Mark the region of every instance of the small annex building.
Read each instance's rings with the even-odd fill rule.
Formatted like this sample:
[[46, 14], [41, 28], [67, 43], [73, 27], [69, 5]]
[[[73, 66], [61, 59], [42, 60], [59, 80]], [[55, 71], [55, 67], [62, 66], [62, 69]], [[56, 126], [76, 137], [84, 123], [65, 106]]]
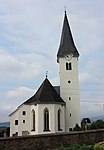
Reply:
[[57, 55], [57, 61], [59, 64], [60, 75], [59, 73], [60, 80], [60, 84], [57, 88], [53, 86], [47, 78], [45, 79], [35, 94], [21, 105], [12, 113], [10, 115], [10, 136], [19, 135], [17, 136], [30, 135], [41, 134], [50, 133], [63, 132], [67, 132], [72, 131], [76, 124], [80, 124], [80, 106], [79, 89], [78, 68], [78, 61], [79, 53], [75, 45], [69, 24], [66, 12], [65, 10], [65, 13], [61, 38], [60, 44]]

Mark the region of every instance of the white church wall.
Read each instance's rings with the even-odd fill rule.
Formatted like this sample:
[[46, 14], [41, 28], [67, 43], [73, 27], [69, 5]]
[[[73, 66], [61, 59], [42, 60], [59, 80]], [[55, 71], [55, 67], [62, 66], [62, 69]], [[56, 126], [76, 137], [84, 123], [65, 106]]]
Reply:
[[[61, 125], [64, 132], [65, 128], [65, 119], [64, 121], [65, 116], [63, 115], [65, 115], [64, 111], [65, 113], [64, 107], [66, 107], [58, 104], [37, 104], [37, 117], [36, 115], [37, 120], [36, 127], [37, 125], [37, 130], [36, 134], [39, 134], [52, 133], [58, 132], [58, 128], [57, 125], [58, 127], [57, 114], [59, 108], [62, 112]], [[44, 131], [44, 110], [47, 108], [49, 112], [49, 127], [50, 131]]]
[[[18, 134], [19, 136], [23, 136], [22, 135], [24, 131], [26, 134], [26, 131], [28, 135], [30, 131], [30, 105], [24, 105], [21, 107], [20, 108], [18, 112], [18, 117], [19, 121], [18, 128], [19, 129]], [[25, 113], [27, 114], [23, 115], [23, 111], [27, 112]], [[23, 122], [24, 120], [24, 124]]]
[[[17, 109], [18, 110], [11, 115], [10, 128], [10, 136], [14, 136], [12, 135], [17, 133], [16, 132], [18, 133], [18, 136], [22, 136], [23, 131], [24, 132], [27, 132], [27, 134], [30, 130], [30, 105], [22, 105]], [[18, 120], [18, 125], [15, 125], [15, 120]], [[21, 114], [23, 113], [24, 110], [26, 113], [26, 115]]]
[[[11, 136], [17, 132], [18, 132], [18, 136], [27, 135], [27, 134], [32, 135], [39, 134], [52, 133], [65, 131], [65, 108], [64, 104], [63, 106], [59, 104], [38, 104], [36, 105], [23, 105], [18, 108], [18, 110], [11, 115], [11, 122], [10, 120], [11, 124], [10, 129], [11, 130], [10, 132]], [[47, 108], [49, 112], [49, 127], [50, 131], [44, 131], [44, 110]], [[62, 130], [63, 131], [58, 131], [58, 112], [59, 108], [61, 111], [61, 118], [60, 122]], [[36, 130], [32, 131], [33, 120], [32, 115], [32, 111], [34, 110], [35, 112], [35, 129]], [[15, 120], [18, 120], [18, 125], [15, 125]], [[24, 110], [26, 114], [24, 115], [23, 116], [23, 112]], [[23, 120], [25, 120], [25, 123], [23, 123]]]
[[[30, 133], [31, 135], [38, 134], [38, 105], [31, 105], [31, 111], [30, 115], [31, 113], [30, 120]], [[33, 118], [32, 113], [33, 109], [35, 112], [35, 131], [32, 131], [33, 125]]]
[[[54, 110], [55, 105], [53, 104], [39, 104], [38, 107], [38, 133], [44, 133], [42, 134], [53, 132], [55, 132], [55, 118], [54, 120], [55, 116], [55, 108]], [[44, 110], [47, 108], [49, 112], [49, 127], [50, 131], [44, 131]]]
[[[55, 104], [55, 131], [58, 132], [65, 132], [65, 105], [61, 105], [57, 104], [56, 106]], [[62, 111], [61, 112], [61, 115], [60, 118], [61, 116], [60, 121], [60, 126], [62, 130], [63, 131], [58, 131], [58, 110]]]
[[10, 136], [11, 136], [17, 132], [18, 132], [18, 127], [19, 126], [15, 125], [15, 120], [18, 120], [18, 111], [16, 111], [11, 115], [10, 120]]
[[[74, 57], [70, 60], [72, 61], [66, 61], [66, 59], [65, 58], [61, 58], [59, 59], [60, 67], [60, 95], [64, 100], [66, 103], [66, 131], [69, 131], [69, 129], [74, 127], [76, 124], [77, 122], [80, 126], [80, 105], [79, 92], [79, 88], [78, 71], [78, 61], [76, 57]], [[72, 70], [66, 70], [66, 62], [71, 62], [72, 68]], [[69, 79], [72, 82], [68, 83]]]

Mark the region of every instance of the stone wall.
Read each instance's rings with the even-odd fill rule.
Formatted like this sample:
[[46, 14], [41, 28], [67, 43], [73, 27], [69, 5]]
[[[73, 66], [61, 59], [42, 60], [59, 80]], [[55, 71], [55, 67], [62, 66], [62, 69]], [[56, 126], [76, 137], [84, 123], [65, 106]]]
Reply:
[[91, 131], [82, 131], [78, 132], [62, 133], [49, 134], [39, 135], [30, 136], [20, 137], [1, 138], [0, 139], [0, 150], [46, 150], [55, 149], [59, 147], [63, 144], [66, 148], [67, 147], [71, 144], [93, 144], [100, 141], [104, 141], [104, 130], [95, 130]]

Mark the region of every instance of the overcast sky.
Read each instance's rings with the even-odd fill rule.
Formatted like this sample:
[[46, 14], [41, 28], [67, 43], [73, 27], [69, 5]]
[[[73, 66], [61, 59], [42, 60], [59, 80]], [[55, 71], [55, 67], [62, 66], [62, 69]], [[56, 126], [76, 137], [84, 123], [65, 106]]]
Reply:
[[80, 88], [81, 110], [81, 116], [84, 117], [104, 115], [104, 53], [104, 0], [0, 0], [0, 121], [8, 121], [9, 119], [8, 115], [14, 110], [22, 103], [34, 94], [37, 89], [41, 84], [45, 78], [45, 72], [48, 71], [48, 78], [53, 85], [59, 85], [59, 65], [57, 64], [56, 57], [59, 45], [63, 22], [64, 14], [64, 9], [65, 5], [67, 14], [70, 24], [75, 44], [80, 54], [79, 61], [79, 72]]

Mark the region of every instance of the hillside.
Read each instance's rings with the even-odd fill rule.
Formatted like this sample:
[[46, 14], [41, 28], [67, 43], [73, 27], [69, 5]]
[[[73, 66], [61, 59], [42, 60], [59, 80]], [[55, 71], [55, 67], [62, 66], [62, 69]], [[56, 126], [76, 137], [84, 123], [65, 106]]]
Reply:
[[10, 127], [10, 122], [1, 122], [0, 125], [0, 127]]

